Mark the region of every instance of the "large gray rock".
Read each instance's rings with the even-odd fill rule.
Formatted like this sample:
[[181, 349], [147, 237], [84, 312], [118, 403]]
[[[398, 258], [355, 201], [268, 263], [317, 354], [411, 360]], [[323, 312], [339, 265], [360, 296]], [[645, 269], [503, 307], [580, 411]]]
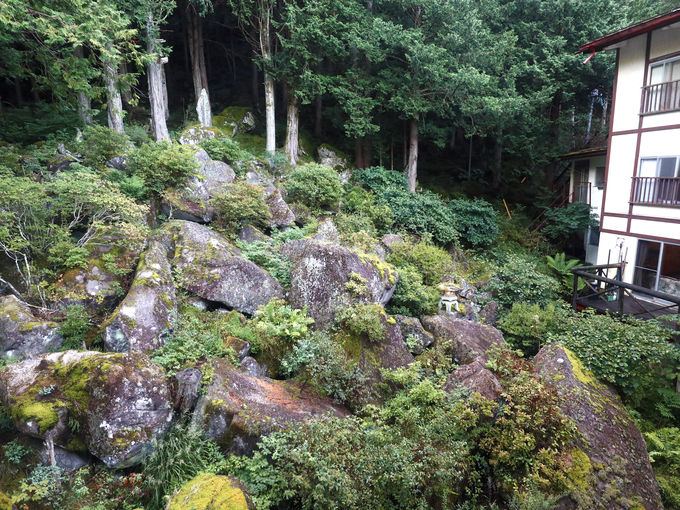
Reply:
[[202, 88], [198, 99], [196, 109], [199, 122], [203, 127], [212, 127], [212, 117], [211, 108], [209, 100], [208, 94], [205, 88]]
[[294, 223], [297, 218], [288, 205], [283, 199], [279, 190], [275, 188], [271, 189], [265, 189], [265, 201], [271, 214], [270, 225], [273, 228], [287, 227]]
[[302, 423], [314, 418], [329, 416], [345, 417], [349, 413], [343, 408], [334, 404], [329, 400], [303, 388], [303, 384], [293, 381], [278, 381], [263, 377], [254, 377], [234, 368], [228, 361], [221, 359], [212, 360], [215, 369], [213, 378], [205, 393], [198, 402], [194, 416], [194, 421], [207, 435], [223, 447], [236, 454], [247, 454], [253, 451], [258, 440], [264, 435]]
[[502, 394], [503, 389], [500, 383], [494, 374], [486, 368], [483, 359], [477, 358], [472, 362], [457, 369], [449, 375], [442, 389], [445, 391], [450, 392], [459, 386], [463, 386], [474, 392], [478, 393], [490, 400], [495, 400]]
[[495, 345], [504, 344], [503, 335], [496, 328], [467, 320], [456, 318], [450, 315], [439, 315], [423, 317], [423, 325], [426, 330], [432, 333], [438, 343], [450, 341], [450, 353], [456, 363], [465, 364], [470, 363], [480, 356], [484, 363], [487, 359], [486, 353]]
[[212, 220], [214, 216], [214, 209], [210, 202], [214, 195], [235, 180], [235, 173], [229, 165], [220, 161], [211, 160], [201, 148], [195, 155], [200, 165], [195, 175], [189, 178], [183, 188], [179, 188], [165, 192], [161, 205], [162, 212], [170, 218], [206, 223]]
[[[332, 324], [338, 307], [343, 307], [353, 302], [370, 302], [383, 305], [389, 301], [396, 287], [397, 274], [389, 265], [375, 256], [366, 256], [355, 253], [341, 246], [310, 240], [300, 240], [285, 244], [281, 252], [292, 261], [290, 294], [289, 299], [290, 303], [297, 308], [308, 307], [308, 312], [319, 328], [326, 328]], [[349, 289], [347, 285], [353, 273], [365, 282], [365, 290], [359, 295]]]
[[134, 280], [127, 295], [116, 310], [106, 326], [104, 339], [107, 349], [116, 352], [133, 351], [150, 352], [164, 345], [167, 336], [172, 329], [177, 313], [175, 289], [170, 266], [163, 246], [157, 241], [152, 241], [148, 249], [141, 257]]
[[223, 303], [227, 307], [252, 315], [258, 307], [267, 303], [274, 298], [283, 298], [284, 291], [280, 284], [267, 273], [252, 262], [240, 256], [240, 251], [228, 242], [225, 238], [206, 227], [195, 223], [184, 221], [171, 221], [164, 228], [171, 233], [174, 241], [174, 256], [172, 263], [177, 270], [179, 285], [202, 298]]
[[409, 346], [410, 350], [413, 355], [419, 355], [427, 348], [434, 344], [434, 336], [429, 332], [424, 329], [419, 319], [414, 317], [410, 317], [402, 315], [393, 316], [400, 328], [402, 336], [406, 339], [409, 335], [418, 342]]
[[561, 508], [578, 509], [584, 508], [618, 510], [643, 507], [647, 510], [659, 510], [663, 508], [657, 483], [650, 463], [645, 441], [616, 392], [600, 382], [581, 363], [574, 353], [559, 345], [553, 344], [542, 348], [536, 356], [534, 362], [539, 374], [556, 386], [559, 395], [561, 411], [573, 420], [582, 436], [576, 439], [576, 449], [572, 455], [576, 458], [584, 451], [588, 458], [580, 461], [581, 487], [576, 486], [568, 497], [563, 499]]
[[6, 366], [0, 373], [0, 399], [11, 411], [15, 426], [23, 433], [42, 439], [51, 437], [56, 445], [72, 451], [88, 451], [112, 468], [123, 468], [139, 463], [152, 449], [153, 441], [164, 434], [168, 429], [172, 415], [169, 389], [164, 370], [151, 362], [142, 353], [126, 353], [118, 354], [81, 351], [66, 351], [47, 355]]
[[40, 319], [35, 316], [28, 305], [13, 295], [0, 297], [0, 358], [13, 359], [20, 359], [27, 358], [53, 350], [58, 349], [62, 343], [62, 338], [59, 333], [59, 325], [53, 322]]
[[181, 145], [196, 145], [205, 140], [215, 138], [220, 133], [218, 129], [206, 126], [198, 125], [194, 125], [183, 130], [178, 140]]

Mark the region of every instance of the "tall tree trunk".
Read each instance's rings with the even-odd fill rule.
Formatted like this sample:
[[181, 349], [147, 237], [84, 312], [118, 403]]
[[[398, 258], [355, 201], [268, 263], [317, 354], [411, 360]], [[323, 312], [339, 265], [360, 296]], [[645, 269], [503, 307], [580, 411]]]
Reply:
[[[126, 86], [121, 92], [122, 99], [124, 108], [128, 109], [131, 107], [132, 99], [132, 94], [129, 86]], [[128, 74], [128, 68], [127, 63], [123, 61], [119, 64], [118, 73], [120, 75], [124, 75]]]
[[165, 64], [169, 60], [165, 57], [160, 59], [161, 69], [161, 85], [162, 96], [164, 111], [164, 117], [166, 121], [169, 119], [169, 105], [167, 85], [167, 81], [165, 69]]
[[106, 60], [103, 65], [103, 75], [107, 91], [107, 110], [108, 126], [115, 131], [124, 133], [122, 98], [116, 84], [117, 72], [117, 66], [109, 60]]
[[22, 106], [25, 104], [22, 91], [21, 84], [21, 80], [17, 78], [13, 79], [14, 83], [15, 97], [17, 107], [18, 106]]
[[259, 71], [255, 62], [253, 60], [252, 64], [251, 75], [251, 87], [252, 103], [254, 108], [259, 112], [261, 112], [261, 105], [259, 89]]
[[294, 88], [290, 88], [288, 96], [287, 113], [287, 125], [286, 134], [285, 151], [288, 156], [289, 161], [293, 166], [298, 162], [299, 158], [299, 102]]
[[[265, 71], [264, 76], [265, 104], [266, 132], [266, 151], [273, 153], [276, 149], [275, 128], [275, 90], [274, 81], [271, 75]], [[270, 4], [260, 15], [260, 28], [259, 32], [260, 42], [260, 51], [262, 56], [265, 61], [270, 62], [272, 58], [271, 39], [271, 35], [270, 37], [272, 8]]]
[[192, 78], [196, 102], [198, 99], [203, 88], [209, 94], [207, 79], [207, 72], [205, 64], [204, 46], [203, 39], [203, 26], [201, 18], [192, 6], [190, 7], [187, 17], [187, 34], [189, 53], [191, 60]]
[[[76, 94], [78, 107], [78, 111], [79, 117], [82, 123], [86, 125], [92, 124], [93, 121], [91, 109], [91, 102], [89, 97], [85, 93], [81, 91], [77, 91]], [[84, 52], [82, 46], [77, 46], [74, 51], [74, 56], [79, 59], [84, 58]]]
[[409, 119], [409, 145], [408, 160], [406, 168], [406, 174], [408, 182], [409, 190], [414, 193], [416, 189], [417, 175], [418, 149], [418, 124], [417, 119]]
[[363, 147], [362, 143], [360, 138], [355, 138], [355, 164], [356, 168], [360, 169], [364, 168]]
[[495, 189], [499, 189], [501, 181], [502, 173], [502, 156], [503, 138], [503, 134], [499, 133], [495, 143], [494, 162], [494, 167], [492, 179], [492, 187]]
[[321, 139], [323, 134], [322, 114], [323, 112], [323, 98], [322, 94], [316, 95], [315, 104], [315, 114], [314, 135], [317, 139]]
[[[155, 141], [169, 141], [170, 138], [166, 123], [167, 97], [167, 92], [164, 92], [163, 65], [163, 59], [157, 54], [156, 58], [148, 64], [147, 71], [149, 100], [151, 109], [151, 123]], [[150, 54], [154, 54], [156, 50], [155, 37], [153, 27], [153, 19], [150, 14], [147, 20], [147, 34], [148, 36], [147, 49]]]

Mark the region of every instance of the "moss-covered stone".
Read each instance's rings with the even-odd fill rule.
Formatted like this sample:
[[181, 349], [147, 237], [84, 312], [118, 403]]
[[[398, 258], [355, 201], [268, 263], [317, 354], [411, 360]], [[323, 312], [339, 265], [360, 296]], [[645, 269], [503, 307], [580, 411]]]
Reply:
[[186, 483], [170, 501], [167, 510], [256, 510], [245, 487], [239, 480], [229, 477], [211, 474], [204, 474], [198, 476]]
[[12, 502], [10, 498], [5, 493], [0, 491], [0, 510], [12, 510]]
[[20, 359], [36, 355], [59, 348], [62, 342], [58, 329], [58, 324], [50, 321], [41, 320], [34, 315], [30, 307], [13, 295], [0, 297], [0, 358]]

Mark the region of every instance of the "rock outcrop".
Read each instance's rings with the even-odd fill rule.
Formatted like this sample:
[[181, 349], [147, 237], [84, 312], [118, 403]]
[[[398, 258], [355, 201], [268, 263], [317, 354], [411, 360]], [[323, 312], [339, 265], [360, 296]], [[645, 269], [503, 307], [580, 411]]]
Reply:
[[214, 195], [225, 186], [233, 182], [235, 178], [235, 173], [229, 165], [223, 162], [210, 159], [205, 150], [201, 149], [194, 154], [200, 165], [196, 173], [188, 179], [184, 187], [168, 191], [164, 194], [161, 206], [163, 211], [169, 218], [206, 223], [212, 221], [214, 214], [214, 209], [209, 201]]
[[401, 333], [405, 340], [409, 335], [415, 342], [411, 344], [407, 343], [411, 353], [415, 356], [420, 354], [434, 343], [434, 335], [425, 330], [418, 318], [400, 315], [393, 316], [400, 328]]
[[447, 392], [451, 392], [458, 386], [463, 386], [474, 392], [478, 393], [491, 400], [497, 399], [503, 391], [501, 384], [493, 373], [485, 367], [485, 363], [481, 358], [477, 358], [472, 362], [457, 369], [449, 375], [442, 389]]
[[597, 380], [591, 372], [584, 368], [580, 361], [571, 351], [554, 343], [542, 348], [536, 356], [534, 362], [539, 374], [555, 385], [561, 398], [561, 411], [572, 419], [580, 432], [582, 439], [577, 440], [576, 446], [587, 455], [582, 471], [582, 487], [576, 487], [569, 497], [564, 499], [560, 508], [570, 509], [583, 508], [618, 510], [643, 507], [647, 510], [659, 510], [663, 508], [657, 483], [652, 470], [645, 442], [619, 397], [613, 390]]
[[150, 352], [162, 346], [175, 321], [177, 313], [175, 290], [170, 266], [163, 246], [157, 241], [152, 241], [148, 249], [141, 257], [134, 280], [127, 295], [116, 310], [105, 328], [104, 341], [108, 350], [118, 352], [131, 351]]
[[[326, 328], [332, 324], [338, 307], [342, 307], [354, 302], [370, 302], [383, 305], [389, 301], [396, 287], [397, 274], [389, 265], [375, 256], [357, 254], [344, 247], [311, 240], [300, 240], [285, 244], [281, 252], [292, 261], [289, 301], [294, 307], [301, 308], [307, 305], [309, 315], [314, 319], [318, 328]], [[352, 278], [361, 289], [350, 289], [348, 284]]]
[[296, 219], [295, 215], [282, 197], [280, 191], [276, 188], [272, 186], [271, 188], [265, 188], [265, 201], [269, 209], [271, 216], [270, 223], [270, 227], [275, 228], [287, 227], [294, 223]]
[[332, 416], [343, 417], [348, 414], [346, 410], [327, 399], [303, 388], [303, 384], [293, 381], [278, 381], [263, 377], [254, 377], [234, 368], [227, 360], [217, 359], [211, 361], [215, 369], [213, 378], [205, 393], [198, 402], [193, 421], [211, 438], [235, 454], [251, 453], [260, 437], [277, 430], [281, 430], [316, 417]]
[[10, 409], [16, 429], [30, 436], [42, 439], [50, 438], [56, 445], [72, 451], [88, 451], [111, 468], [123, 468], [139, 463], [151, 451], [154, 440], [166, 432], [172, 417], [170, 394], [163, 369], [149, 361], [142, 353], [111, 354], [87, 351], [66, 351], [46, 355], [7, 366], [0, 372], [0, 400]]
[[20, 359], [32, 357], [59, 348], [63, 340], [59, 333], [59, 324], [43, 320], [35, 316], [28, 305], [13, 295], [0, 297], [0, 358], [13, 359]]
[[196, 145], [205, 140], [214, 138], [219, 134], [219, 130], [215, 128], [201, 125], [193, 125], [195, 126], [190, 126], [183, 130], [178, 140], [181, 145]]
[[252, 262], [240, 256], [240, 251], [223, 237], [204, 226], [186, 221], [172, 221], [164, 228], [173, 235], [174, 255], [172, 262], [177, 271], [179, 284], [187, 290], [207, 300], [220, 302], [227, 307], [252, 315], [258, 307], [267, 303], [274, 298], [283, 298], [284, 291], [280, 284], [267, 273]]
[[463, 364], [471, 363], [479, 356], [485, 363], [487, 359], [486, 352], [495, 345], [505, 343], [502, 334], [496, 328], [467, 320], [456, 318], [451, 315], [441, 314], [433, 316], [426, 316], [422, 319], [424, 328], [434, 335], [436, 342], [440, 343], [450, 341], [450, 353], [456, 363]]
[[251, 498], [243, 483], [236, 478], [212, 474], [202, 474], [187, 482], [169, 501], [167, 510], [256, 510]]

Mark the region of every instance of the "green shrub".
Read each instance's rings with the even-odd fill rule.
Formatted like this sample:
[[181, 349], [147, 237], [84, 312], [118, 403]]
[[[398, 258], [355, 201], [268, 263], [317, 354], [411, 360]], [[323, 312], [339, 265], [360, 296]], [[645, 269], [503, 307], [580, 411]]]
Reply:
[[164, 367], [170, 376], [184, 369], [211, 358], [231, 357], [232, 362], [236, 363], [235, 354], [225, 343], [225, 337], [230, 331], [230, 317], [215, 313], [187, 311], [187, 313], [181, 313], [177, 321], [174, 331], [163, 346], [156, 350], [151, 357], [152, 361]]
[[84, 307], [80, 305], [70, 305], [66, 307], [66, 316], [60, 327], [60, 333], [64, 339], [62, 346], [63, 350], [71, 349], [82, 350], [86, 338], [86, 334], [92, 327], [89, 316]]
[[487, 289], [497, 294], [497, 300], [501, 308], [510, 309], [514, 303], [519, 302], [544, 306], [556, 300], [561, 287], [556, 279], [541, 272], [536, 263], [532, 259], [515, 255], [510, 255], [491, 281]]
[[138, 149], [130, 154], [128, 158], [128, 170], [132, 175], [136, 175], [142, 179], [146, 187], [151, 191], [158, 194], [169, 188], [173, 188], [182, 184], [197, 170], [198, 164], [191, 149], [185, 146], [168, 142], [151, 142], [143, 145]]
[[[392, 226], [393, 222], [392, 210], [388, 206], [377, 204], [375, 195], [372, 193], [357, 186], [351, 186], [342, 199], [341, 208], [342, 213], [348, 213], [348, 226], [352, 219], [357, 219], [362, 225], [361, 229], [357, 227], [354, 231], [363, 229], [369, 232], [373, 230], [381, 233], [385, 232]], [[341, 233], [339, 214], [336, 223]], [[372, 223], [369, 229], [367, 223]]]
[[568, 239], [572, 234], [586, 231], [589, 227], [596, 226], [596, 222], [591, 212], [591, 208], [588, 204], [581, 202], [573, 202], [564, 207], [545, 210], [545, 225], [542, 229], [542, 233], [548, 238], [554, 241], [562, 242]]
[[149, 130], [148, 124], [134, 123], [128, 122], [125, 126], [125, 132], [129, 138], [132, 143], [137, 146], [140, 146], [151, 141], [151, 136]]
[[456, 199], [449, 202], [448, 206], [449, 210], [455, 219], [455, 225], [457, 230], [460, 234], [461, 241], [468, 246], [476, 248], [488, 245], [495, 241], [499, 231], [498, 222], [498, 214], [488, 202], [480, 199]]
[[259, 307], [255, 314], [253, 323], [258, 339], [254, 347], [255, 353], [261, 353], [272, 367], [276, 373], [280, 373], [280, 363], [283, 356], [292, 349], [297, 341], [307, 336], [309, 332], [309, 327], [314, 321], [308, 316], [306, 307], [302, 309], [295, 309], [290, 306], [282, 299], [274, 298], [266, 305]]
[[678, 359], [678, 349], [667, 342], [670, 338], [670, 331], [655, 321], [648, 321], [627, 317], [619, 319], [608, 315], [597, 315], [591, 311], [578, 314], [572, 314], [557, 321], [548, 336], [548, 342], [561, 342], [574, 352], [593, 373], [600, 379], [616, 386], [630, 402], [636, 405], [652, 395], [661, 383], [664, 371], [670, 369]]
[[[579, 265], [579, 259], [571, 259], [567, 260], [564, 252], [555, 255], [554, 257], [546, 256], [546, 262], [548, 267], [552, 270], [554, 275], [559, 278], [562, 284], [562, 290], [564, 294], [570, 294], [573, 290], [573, 279], [574, 277], [570, 270]], [[577, 285], [579, 290], [586, 286], [583, 280], [579, 278]]]
[[285, 186], [290, 200], [301, 203], [315, 210], [336, 210], [343, 191], [342, 185], [336, 171], [329, 167], [313, 163], [309, 163], [296, 168], [288, 177]]
[[371, 167], [366, 169], [355, 171], [352, 178], [357, 182], [363, 185], [379, 195], [386, 189], [395, 188], [408, 189], [408, 184], [403, 172], [388, 170], [382, 167]]
[[223, 137], [219, 137], [215, 138], [206, 139], [200, 142], [199, 146], [207, 152], [211, 159], [223, 161], [227, 163], [233, 163], [253, 158], [249, 154], [242, 150], [237, 142], [232, 139]]
[[452, 269], [453, 263], [452, 259], [448, 252], [438, 247], [423, 241], [416, 244], [401, 243], [392, 246], [390, 254], [386, 260], [398, 268], [408, 265], [414, 267], [422, 274], [425, 285], [438, 285]]
[[161, 440], [157, 442], [150, 456], [143, 463], [143, 482], [146, 492], [150, 494], [149, 501], [144, 507], [148, 510], [162, 510], [166, 508], [165, 495], [171, 495], [183, 485], [200, 473], [209, 472], [215, 472], [225, 460], [217, 444], [204, 437], [202, 433], [197, 427], [190, 425], [175, 424]]
[[534, 355], [546, 342], [548, 337], [557, 322], [567, 313], [551, 303], [542, 308], [538, 304], [531, 305], [526, 303], [519, 302], [512, 304], [512, 309], [501, 317], [499, 327], [504, 334], [504, 338], [514, 347], [522, 350], [526, 354]]
[[389, 312], [393, 314], [400, 314], [417, 317], [436, 313], [440, 296], [439, 291], [434, 287], [425, 285], [421, 274], [415, 267], [408, 265], [404, 265], [398, 268], [399, 278], [397, 282], [397, 286], [389, 304]]
[[76, 149], [84, 158], [84, 163], [100, 169], [104, 167], [105, 162], [117, 155], [121, 155], [130, 151], [132, 145], [128, 136], [124, 133], [120, 133], [107, 127], [92, 124], [86, 127], [82, 134], [82, 140], [76, 143]]
[[290, 287], [290, 276], [291, 262], [280, 254], [277, 248], [272, 241], [256, 241], [252, 243], [237, 241], [237, 246], [242, 250], [241, 255], [264, 269], [285, 288]]
[[458, 241], [459, 235], [456, 229], [455, 219], [449, 212], [447, 205], [440, 196], [426, 190], [419, 193], [412, 193], [405, 189], [393, 187], [385, 190], [378, 195], [378, 203], [388, 207], [392, 210], [395, 228], [401, 228], [420, 235], [430, 233], [435, 241], [443, 245]]
[[284, 356], [281, 362], [281, 373], [288, 377], [294, 376], [312, 385], [317, 392], [332, 399], [337, 403], [343, 404], [355, 409], [365, 402], [368, 396], [368, 382], [356, 363], [348, 363], [344, 349], [324, 332], [315, 332], [300, 339], [294, 344], [293, 349]]
[[380, 305], [371, 303], [357, 303], [350, 306], [343, 307], [336, 315], [336, 322], [341, 325], [342, 329], [346, 331], [354, 337], [365, 337], [372, 342], [380, 342], [386, 336], [386, 328], [383, 322], [389, 318], [384, 310]]
[[111, 182], [116, 183], [122, 192], [129, 197], [139, 202], [148, 198], [149, 191], [146, 186], [144, 181], [139, 175], [128, 175], [125, 173], [115, 169], [109, 169], [105, 176], [105, 178]]
[[265, 200], [263, 188], [254, 184], [238, 181], [226, 187], [215, 195], [211, 201], [215, 209], [217, 223], [227, 235], [234, 236], [246, 225], [252, 225], [256, 227], [264, 227], [268, 226], [271, 214]]

